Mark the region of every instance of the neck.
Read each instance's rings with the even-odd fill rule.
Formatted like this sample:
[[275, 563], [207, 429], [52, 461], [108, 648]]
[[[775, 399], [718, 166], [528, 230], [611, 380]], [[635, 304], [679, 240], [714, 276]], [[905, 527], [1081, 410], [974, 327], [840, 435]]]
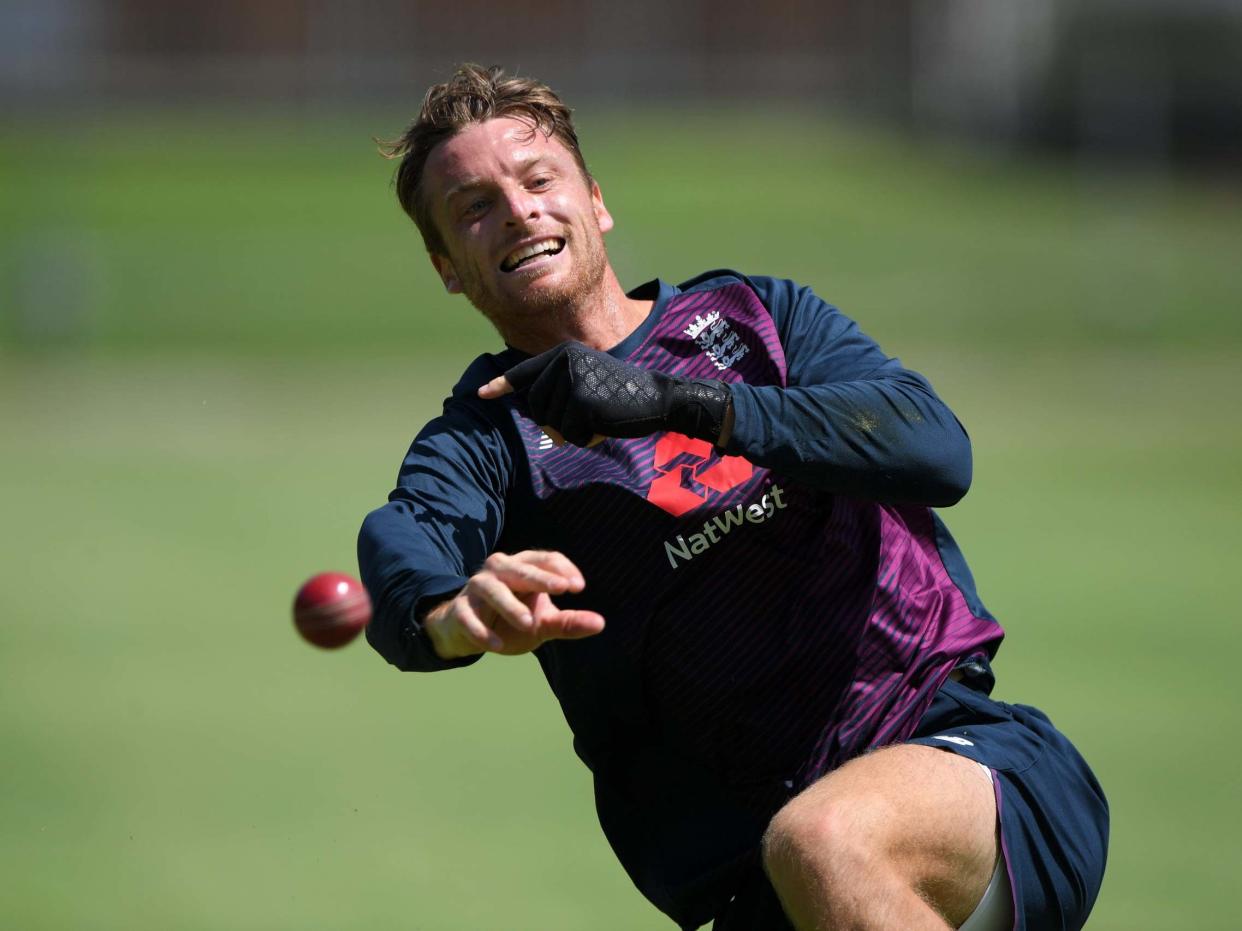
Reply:
[[506, 343], [533, 356], [569, 340], [575, 340], [591, 348], [605, 351], [617, 345], [637, 329], [650, 313], [654, 303], [650, 300], [635, 300], [628, 297], [609, 265], [596, 289], [571, 303], [523, 324], [498, 327]]

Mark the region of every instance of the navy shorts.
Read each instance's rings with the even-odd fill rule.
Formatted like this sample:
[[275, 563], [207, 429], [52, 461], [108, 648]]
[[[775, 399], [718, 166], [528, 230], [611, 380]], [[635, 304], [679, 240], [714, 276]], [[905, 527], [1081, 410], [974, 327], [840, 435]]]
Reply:
[[1106, 800], [1096, 778], [1068, 739], [1036, 708], [999, 702], [958, 682], [946, 682], [908, 742], [941, 748], [975, 760], [992, 769], [1001, 824], [1002, 849], [1015, 901], [1015, 931], [1070, 931], [1084, 926], [1099, 891], [1105, 867], [1109, 830], [1109, 814]]
[[[951, 680], [940, 690], [908, 743], [937, 747], [975, 760], [992, 770], [1001, 824], [1002, 850], [1015, 902], [1014, 931], [1069, 931], [1083, 927], [1098, 894], [1105, 866], [1109, 829], [1108, 805], [1097, 780], [1071, 743], [1038, 709], [995, 701], [983, 692]], [[765, 877], [756, 874], [713, 925], [714, 931], [783, 931], [790, 928]]]

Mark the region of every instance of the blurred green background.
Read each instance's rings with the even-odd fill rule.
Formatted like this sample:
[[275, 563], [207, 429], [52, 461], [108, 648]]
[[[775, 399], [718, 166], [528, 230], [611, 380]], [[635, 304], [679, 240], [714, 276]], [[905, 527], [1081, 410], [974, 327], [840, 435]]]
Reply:
[[[3, 516], [0, 646], [0, 923], [9, 928], [188, 928], [657, 929], [671, 926], [631, 888], [595, 824], [588, 777], [533, 659], [489, 659], [469, 671], [399, 675], [361, 642], [333, 654], [297, 640], [288, 616], [294, 589], [315, 570], [355, 571], [354, 538], [363, 514], [384, 500], [406, 446], [470, 359], [496, 342], [473, 309], [439, 289], [414, 229], [399, 212], [370, 136], [397, 133], [410, 113], [399, 109], [317, 119], [154, 110], [9, 120], [0, 133], [0, 512]], [[1091, 929], [1233, 929], [1242, 700], [1237, 683], [1242, 427], [1242, 215], [1237, 184], [1146, 171], [1090, 168], [1066, 159], [998, 158], [799, 114], [696, 107], [693, 111], [588, 109], [579, 116], [586, 153], [618, 224], [608, 243], [623, 282], [682, 279], [714, 266], [799, 279], [845, 309], [890, 352], [927, 374], [973, 434], [977, 472], [971, 495], [945, 516], [972, 565], [984, 599], [1010, 632], [998, 660], [999, 698], [1042, 705], [1091, 760], [1114, 806], [1112, 860]]]

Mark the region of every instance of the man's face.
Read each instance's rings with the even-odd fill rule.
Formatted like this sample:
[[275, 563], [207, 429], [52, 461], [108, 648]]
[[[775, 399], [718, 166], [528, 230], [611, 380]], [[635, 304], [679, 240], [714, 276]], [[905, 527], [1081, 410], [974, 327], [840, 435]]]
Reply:
[[425, 164], [423, 184], [431, 217], [449, 253], [430, 257], [449, 292], [462, 293], [505, 334], [537, 324], [536, 318], [572, 308], [593, 293], [603, 279], [608, 264], [601, 235], [613, 226], [597, 185], [587, 181], [570, 151], [558, 140], [515, 118], [498, 118], [470, 125], [435, 148]]

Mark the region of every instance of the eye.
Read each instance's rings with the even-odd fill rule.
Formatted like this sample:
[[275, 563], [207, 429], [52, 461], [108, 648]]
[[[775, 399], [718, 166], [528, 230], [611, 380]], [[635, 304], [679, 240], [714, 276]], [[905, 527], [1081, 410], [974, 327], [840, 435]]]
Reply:
[[482, 213], [487, 207], [489, 202], [484, 198], [478, 198], [468, 203], [463, 212], [464, 216], [476, 216]]
[[542, 176], [538, 176], [530, 181], [530, 187], [537, 190], [545, 188], [551, 184], [553, 179], [549, 176], [544, 175]]

